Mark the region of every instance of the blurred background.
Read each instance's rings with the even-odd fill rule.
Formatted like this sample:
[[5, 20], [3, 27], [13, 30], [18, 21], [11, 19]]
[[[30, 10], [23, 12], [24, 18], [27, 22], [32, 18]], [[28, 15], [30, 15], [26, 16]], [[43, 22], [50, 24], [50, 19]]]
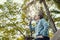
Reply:
[[[43, 11], [44, 9], [44, 15], [45, 19], [49, 22], [47, 18], [47, 16], [45, 8], [43, 4], [42, 3], [40, 4], [39, 0], [0, 0], [0, 40], [24, 40], [24, 37], [31, 34], [30, 31], [28, 24], [29, 24], [29, 19], [30, 17], [34, 17], [34, 15], [37, 15], [42, 7]], [[53, 20], [54, 20], [55, 26], [58, 28], [56, 29], [60, 29], [60, 1], [58, 0], [46, 0], [46, 3], [48, 7]], [[54, 35], [53, 31], [52, 30], [51, 25], [49, 29], [49, 35], [51, 39]], [[35, 26], [36, 22], [35, 24], [35, 20], [34, 22], [33, 20], [32, 25]], [[33, 35], [34, 37], [34, 32]]]

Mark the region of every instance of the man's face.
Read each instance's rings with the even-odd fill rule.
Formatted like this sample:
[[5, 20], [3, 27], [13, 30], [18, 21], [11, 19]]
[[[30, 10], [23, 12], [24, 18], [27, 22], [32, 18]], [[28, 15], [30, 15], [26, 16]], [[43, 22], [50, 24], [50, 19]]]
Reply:
[[34, 19], [37, 20], [39, 19], [39, 16], [37, 15], [35, 15]]

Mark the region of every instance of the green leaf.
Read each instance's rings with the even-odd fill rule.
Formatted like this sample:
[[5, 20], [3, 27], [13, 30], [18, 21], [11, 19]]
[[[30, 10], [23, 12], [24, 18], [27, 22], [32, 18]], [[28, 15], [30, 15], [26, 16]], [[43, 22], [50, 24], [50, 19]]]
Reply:
[[4, 8], [3, 5], [0, 5], [0, 9], [3, 9]]
[[52, 19], [56, 22], [56, 21], [60, 21], [60, 17]]
[[60, 9], [60, 0], [54, 0], [55, 3], [58, 9]]
[[60, 11], [56, 10], [51, 10], [53, 11], [49, 11], [56, 14], [60, 14]]
[[57, 23], [57, 26], [60, 27], [60, 23]]

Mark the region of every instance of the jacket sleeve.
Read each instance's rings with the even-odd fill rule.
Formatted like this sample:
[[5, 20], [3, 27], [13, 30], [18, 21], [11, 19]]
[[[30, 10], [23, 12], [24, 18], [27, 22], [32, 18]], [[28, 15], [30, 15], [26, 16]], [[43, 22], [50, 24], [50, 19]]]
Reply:
[[49, 25], [46, 20], [42, 20], [42, 23], [41, 23], [44, 28], [40, 33], [44, 35], [48, 30], [49, 26]]
[[35, 27], [32, 27], [31, 22], [29, 25], [30, 31], [35, 31]]

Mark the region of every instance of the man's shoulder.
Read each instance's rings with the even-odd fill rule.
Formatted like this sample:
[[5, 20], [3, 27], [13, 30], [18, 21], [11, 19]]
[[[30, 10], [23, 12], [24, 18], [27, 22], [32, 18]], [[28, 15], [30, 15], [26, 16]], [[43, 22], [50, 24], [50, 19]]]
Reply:
[[41, 21], [47, 21], [43, 18], [41, 19], [39, 20]]

